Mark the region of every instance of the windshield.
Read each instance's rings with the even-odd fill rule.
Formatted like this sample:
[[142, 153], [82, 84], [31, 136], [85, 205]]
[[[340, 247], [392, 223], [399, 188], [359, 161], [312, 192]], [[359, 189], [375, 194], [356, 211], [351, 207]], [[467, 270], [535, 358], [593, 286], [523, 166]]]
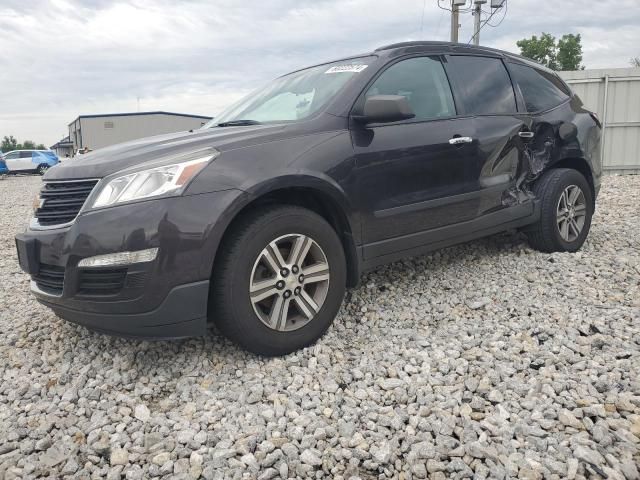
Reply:
[[292, 73], [276, 79], [246, 97], [203, 126], [203, 129], [235, 122], [256, 123], [292, 121], [300, 120], [310, 116], [318, 111], [330, 101], [347, 83], [351, 79], [366, 69], [372, 57], [367, 57], [356, 59], [350, 59], [314, 67]]

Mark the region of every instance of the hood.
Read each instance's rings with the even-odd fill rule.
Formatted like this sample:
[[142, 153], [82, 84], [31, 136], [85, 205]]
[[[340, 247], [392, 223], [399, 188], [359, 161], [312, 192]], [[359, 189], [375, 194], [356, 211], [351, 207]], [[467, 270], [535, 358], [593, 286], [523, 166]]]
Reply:
[[217, 127], [189, 132], [181, 132], [144, 138], [104, 148], [68, 159], [49, 169], [45, 175], [43, 180], [53, 180], [91, 178], [102, 178], [127, 168], [149, 162], [160, 162], [208, 148], [214, 148], [221, 152], [235, 148], [268, 142], [285, 136], [286, 125], [256, 125], [254, 126]]

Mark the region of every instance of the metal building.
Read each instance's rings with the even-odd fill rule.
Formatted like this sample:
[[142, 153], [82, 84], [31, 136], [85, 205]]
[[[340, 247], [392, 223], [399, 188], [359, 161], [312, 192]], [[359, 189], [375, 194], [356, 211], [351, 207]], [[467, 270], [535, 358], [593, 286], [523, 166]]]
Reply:
[[81, 115], [69, 124], [69, 138], [73, 145], [73, 152], [86, 148], [93, 150], [119, 143], [144, 137], [199, 128], [212, 117], [159, 111], [149, 112], [126, 113], [93, 115]]
[[613, 69], [570, 71], [558, 72], [577, 94], [588, 108], [596, 112], [603, 124], [602, 150], [603, 170], [610, 173], [640, 173], [640, 68], [617, 68]]
[[53, 150], [59, 158], [63, 158], [69, 156], [69, 157], [73, 156], [74, 149], [73, 148], [73, 144], [68, 135], [58, 142], [51, 146], [50, 145], [50, 150]]

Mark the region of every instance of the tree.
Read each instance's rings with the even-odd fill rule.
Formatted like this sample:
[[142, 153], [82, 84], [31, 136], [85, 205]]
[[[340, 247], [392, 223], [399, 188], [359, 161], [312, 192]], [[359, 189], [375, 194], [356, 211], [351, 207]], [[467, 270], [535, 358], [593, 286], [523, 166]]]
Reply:
[[577, 70], [586, 68], [581, 65], [582, 57], [581, 34], [566, 34], [556, 42], [556, 38], [553, 35], [543, 32], [540, 38], [535, 35], [528, 39], [523, 39], [517, 42], [517, 45], [520, 49], [521, 55], [534, 60], [554, 70]]
[[540, 38], [534, 35], [529, 39], [523, 39], [517, 42], [517, 45], [520, 49], [522, 55], [528, 58], [532, 59], [553, 69], [557, 69], [556, 60], [556, 46], [555, 37], [547, 33], [543, 32]]
[[640, 67], [640, 57], [635, 57], [630, 59], [630, 63], [632, 67]]
[[585, 67], [581, 65], [583, 57], [582, 54], [581, 35], [566, 34], [558, 41], [557, 48], [557, 53], [556, 57], [559, 70], [563, 70], [567, 71], [574, 70], [583, 70]]
[[12, 136], [4, 136], [4, 137], [0, 145], [0, 149], [2, 152], [6, 152], [18, 149], [18, 144], [16, 139], [11, 135]]
[[36, 149], [41, 150], [45, 150], [48, 148], [43, 144], [41, 143], [36, 146]]
[[37, 149], [36, 148], [36, 143], [30, 140], [25, 140], [22, 145], [22, 149], [29, 150]]

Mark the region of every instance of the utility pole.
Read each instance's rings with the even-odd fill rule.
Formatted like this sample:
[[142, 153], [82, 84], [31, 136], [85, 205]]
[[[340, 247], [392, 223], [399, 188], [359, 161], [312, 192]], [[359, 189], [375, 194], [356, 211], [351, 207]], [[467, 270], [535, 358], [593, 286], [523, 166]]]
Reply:
[[454, 43], [458, 43], [459, 21], [459, 7], [466, 5], [466, 0], [451, 0], [451, 30], [450, 41]]
[[482, 5], [488, 1], [486, 0], [474, 0], [474, 34], [473, 41], [474, 45], [479, 45], [480, 41], [481, 17], [482, 9]]

